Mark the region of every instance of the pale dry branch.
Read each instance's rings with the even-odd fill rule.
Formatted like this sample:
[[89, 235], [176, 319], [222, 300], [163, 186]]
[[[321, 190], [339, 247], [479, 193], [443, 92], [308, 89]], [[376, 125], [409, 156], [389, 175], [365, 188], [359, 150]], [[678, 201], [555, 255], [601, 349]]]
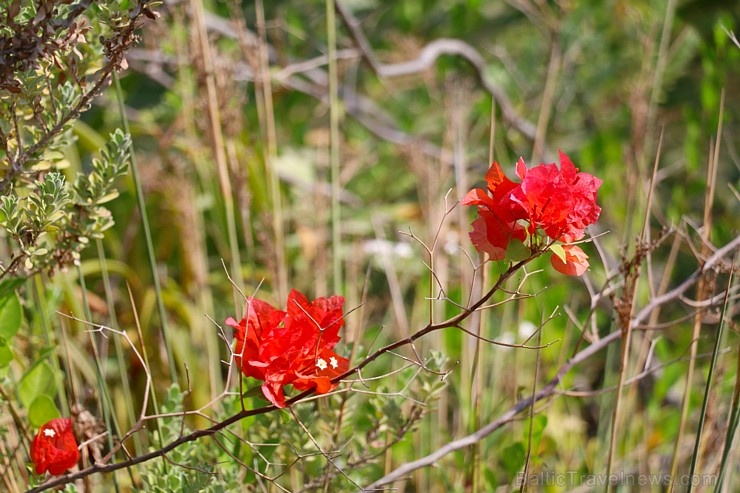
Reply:
[[[641, 372], [626, 380], [623, 385], [625, 388], [674, 364], [689, 361], [690, 357], [682, 357], [657, 365], [648, 367]], [[605, 388], [590, 390], [559, 390], [555, 392], [556, 394], [571, 397], [583, 398], [588, 397], [592, 397], [614, 392], [619, 388], [616, 384]], [[696, 354], [696, 359], [709, 359], [713, 355], [710, 353]], [[721, 354], [726, 354], [732, 352], [732, 348], [721, 349]]]
[[462, 40], [443, 38], [434, 40], [423, 47], [417, 57], [408, 61], [390, 64], [380, 63], [375, 56], [370, 43], [364, 35], [359, 23], [345, 7], [337, 0], [335, 4], [336, 9], [361, 53], [363, 58], [377, 75], [382, 78], [390, 78], [420, 74], [432, 68], [440, 57], [446, 55], [458, 56], [469, 62], [475, 71], [476, 77], [482, 88], [494, 98], [497, 104], [501, 109], [505, 121], [532, 142], [536, 140], [536, 126], [519, 115], [505, 93], [485, 76], [486, 61], [477, 49]]
[[729, 30], [724, 26], [721, 26], [722, 29], [735, 45], [736, 47], [740, 49], [740, 42], [734, 32]]
[[[467, 61], [473, 69], [478, 83], [484, 91], [490, 94], [500, 108], [505, 122], [527, 139], [534, 142], [536, 137], [536, 126], [518, 113], [515, 107], [503, 90], [492, 82], [485, 74], [486, 60], [476, 48], [458, 39], [437, 39], [424, 46], [416, 58], [398, 63], [382, 63], [375, 61], [375, 56], [358, 23], [340, 3], [336, 2], [337, 9], [358, 49], [338, 50], [336, 59], [351, 59], [359, 56], [366, 60], [372, 69], [381, 80], [420, 74], [432, 68], [441, 56], [457, 56]], [[437, 145], [421, 137], [405, 133], [384, 110], [371, 98], [354, 92], [353, 88], [346, 86], [339, 91], [343, 95], [344, 111], [378, 138], [400, 146], [412, 146], [423, 154], [451, 166], [452, 158]], [[325, 54], [311, 59], [293, 62], [279, 68], [272, 76], [273, 82], [307, 95], [319, 101], [328, 103], [328, 75], [324, 67], [330, 62]], [[133, 61], [143, 63], [145, 67], [142, 71], [146, 76], [151, 70], [150, 65], [176, 64], [157, 50], [137, 50], [131, 52], [129, 58]], [[209, 13], [205, 19], [207, 29], [227, 38], [236, 39], [240, 36], [229, 22]], [[235, 66], [236, 80], [255, 82], [257, 78], [249, 63], [237, 62]], [[241, 34], [246, 48], [257, 50], [260, 43], [256, 35], [245, 28]], [[267, 44], [269, 63], [273, 66], [277, 65], [279, 57], [275, 49]]]

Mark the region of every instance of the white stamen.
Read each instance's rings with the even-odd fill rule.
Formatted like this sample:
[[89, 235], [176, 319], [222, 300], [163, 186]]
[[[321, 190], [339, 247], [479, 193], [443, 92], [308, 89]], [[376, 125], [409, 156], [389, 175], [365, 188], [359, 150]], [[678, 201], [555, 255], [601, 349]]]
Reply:
[[333, 369], [336, 369], [338, 366], [338, 362], [336, 358], [332, 356], [330, 359], [330, 364]]
[[46, 437], [53, 437], [57, 434], [56, 433], [53, 429], [48, 428], [43, 431], [43, 432]]
[[316, 367], [323, 371], [324, 370], [326, 369], [328, 365], [327, 365], [326, 361], [322, 358], [318, 358], [318, 359], [316, 363]]

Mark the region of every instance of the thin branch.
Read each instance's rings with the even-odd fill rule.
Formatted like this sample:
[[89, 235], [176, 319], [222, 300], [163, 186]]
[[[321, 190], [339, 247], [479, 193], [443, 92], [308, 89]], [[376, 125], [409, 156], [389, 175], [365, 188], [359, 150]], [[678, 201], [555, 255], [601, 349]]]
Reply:
[[[401, 466], [363, 489], [368, 491], [396, 480], [417, 469], [429, 466], [453, 451], [470, 446], [506, 424], [531, 405], [556, 393], [556, 387], [564, 376], [575, 366], [586, 360], [620, 338], [622, 331], [616, 331], [577, 353], [561, 366], [554, 377], [535, 395], [521, 400], [495, 420], [471, 434], [448, 444], [429, 455]], [[216, 434], [225, 428], [245, 418], [273, 411], [278, 408], [273, 405], [242, 411], [208, 428], [193, 431], [156, 450], [121, 462], [109, 464], [95, 464], [82, 470], [52, 479], [31, 489], [27, 493], [36, 493], [81, 479], [93, 474], [111, 472], [161, 457], [183, 444]], [[457, 315], [437, 324], [429, 324], [409, 337], [380, 348], [343, 374], [332, 379], [332, 383], [338, 383], [361, 370], [382, 355], [409, 344], [434, 331], [459, 325], [488, 301], [493, 294], [521, 268], [542, 254], [535, 251], [530, 257], [509, 267], [499, 278], [492, 288], [476, 302]], [[655, 309], [679, 297], [707, 271], [713, 268], [732, 252], [740, 247], [740, 236], [706, 259], [705, 263], [676, 288], [650, 301], [630, 322], [634, 327], [641, 325]], [[313, 394], [313, 390], [306, 390], [286, 401], [288, 406], [298, 403]]]
[[[208, 428], [194, 431], [177, 439], [161, 448], [121, 462], [108, 464], [94, 464], [82, 470], [52, 479], [32, 489], [27, 493], [35, 493], [75, 481], [93, 474], [110, 472], [142, 463], [163, 456], [183, 444], [194, 441], [200, 438], [213, 435], [225, 428], [247, 417], [263, 414], [277, 409], [273, 404], [259, 408], [242, 411]], [[459, 325], [481, 306], [517, 271], [536, 258], [544, 252], [534, 252], [528, 258], [510, 266], [508, 270], [502, 273], [498, 280], [490, 290], [475, 303], [457, 315], [443, 322], [435, 324], [430, 324], [408, 337], [385, 346], [377, 350], [354, 367], [331, 380], [332, 383], [339, 383], [344, 379], [356, 373], [382, 355], [409, 344], [434, 331]], [[314, 393], [313, 389], [309, 389], [287, 400], [286, 404], [290, 406], [303, 400]]]

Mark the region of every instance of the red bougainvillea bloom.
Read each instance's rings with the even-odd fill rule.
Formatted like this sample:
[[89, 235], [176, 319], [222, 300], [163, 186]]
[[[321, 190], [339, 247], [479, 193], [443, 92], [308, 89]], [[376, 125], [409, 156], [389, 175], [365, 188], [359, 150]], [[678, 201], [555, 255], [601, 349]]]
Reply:
[[513, 239], [525, 242], [529, 249], [542, 247], [542, 243], [537, 240], [537, 231], [541, 230], [548, 238], [562, 243], [565, 251], [565, 262], [555, 254], [551, 260], [552, 265], [560, 272], [570, 275], [582, 275], [588, 267], [587, 256], [580, 248], [569, 244], [582, 238], [586, 227], [596, 222], [602, 209], [596, 204], [597, 191], [602, 181], [587, 173], [579, 172], [567, 155], [559, 151], [560, 168], [555, 163], [544, 164], [528, 169], [522, 158], [517, 162], [516, 171], [522, 183], [511, 182], [503, 173], [498, 163], [494, 162], [486, 175], [487, 189], [476, 188], [467, 193], [461, 202], [462, 205], [474, 205], [478, 207], [478, 218], [472, 223], [473, 229], [469, 234], [477, 251], [487, 253], [492, 260], [506, 259], [507, 248]]
[[345, 372], [349, 366], [349, 361], [335, 353], [333, 349], [340, 339], [338, 333], [344, 322], [342, 311], [344, 297], [319, 298], [309, 303], [306, 297], [294, 289], [288, 296], [286, 311], [282, 311], [259, 299], [250, 299], [247, 304], [245, 317], [239, 322], [230, 317], [225, 323], [235, 329], [235, 361], [244, 375], [265, 381], [261, 386], [264, 396], [278, 408], [287, 407], [283, 387], [291, 383], [298, 390], [313, 389], [320, 394], [329, 392], [333, 387], [331, 379]]
[[575, 245], [564, 244], [562, 246], [565, 253], [565, 263], [558, 255], [553, 254], [550, 259], [551, 265], [558, 271], [564, 274], [574, 276], [580, 276], [589, 268], [588, 257], [582, 249]]
[[585, 228], [589, 225], [595, 223], [599, 216], [601, 209], [596, 203], [596, 193], [602, 181], [587, 173], [579, 172], [567, 155], [559, 150], [560, 169], [553, 163], [540, 165], [528, 170], [524, 162], [520, 157], [515, 171], [522, 181], [520, 185], [512, 191], [511, 198], [522, 207], [530, 224], [529, 229], [531, 235], [538, 227], [542, 228], [549, 238], [569, 243], [583, 237]]
[[460, 204], [465, 205], [477, 205], [479, 217], [473, 223], [473, 230], [470, 234], [471, 240], [478, 251], [487, 253], [494, 260], [501, 260], [505, 258], [507, 246], [512, 239], [525, 240], [526, 234], [524, 227], [517, 223], [518, 217], [514, 215], [514, 204], [511, 200], [511, 192], [519, 186], [507, 178], [503, 173], [498, 163], [494, 161], [486, 175], [487, 184], [487, 191], [479, 188], [474, 189], [467, 193]]
[[48, 470], [53, 475], [60, 475], [76, 465], [80, 457], [77, 443], [73, 433], [72, 418], [55, 418], [42, 426], [32, 441], [30, 452], [31, 459], [35, 466], [36, 474], [42, 474]]

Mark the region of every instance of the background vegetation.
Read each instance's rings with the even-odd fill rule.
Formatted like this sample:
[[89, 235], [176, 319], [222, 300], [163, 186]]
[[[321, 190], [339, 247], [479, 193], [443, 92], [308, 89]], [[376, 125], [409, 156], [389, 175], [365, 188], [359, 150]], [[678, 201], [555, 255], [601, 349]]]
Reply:
[[[448, 0], [202, 1], [77, 3], [2, 0], [0, 89], [3, 222], [0, 345], [0, 477], [9, 492], [53, 485], [31, 475], [27, 449], [36, 428], [52, 415], [74, 415], [83, 455], [79, 474], [54, 481], [82, 491], [357, 491], [371, 484], [408, 491], [586, 491], [607, 489], [587, 482], [537, 485], [548, 473], [658, 477], [661, 486], [615, 486], [616, 491], [687, 491], [688, 485], [663, 480], [695, 473], [711, 481], [695, 490], [737, 490], [738, 353], [736, 260], [738, 251], [740, 48], [736, 36], [739, 11], [731, 2], [694, 0], [578, 2]], [[244, 315], [244, 292], [280, 306], [294, 287], [312, 297], [345, 295], [346, 326], [338, 350], [357, 364], [377, 349], [458, 314], [492, 287], [507, 264], [482, 264], [467, 238], [474, 212], [454, 205], [469, 189], [480, 184], [493, 156], [511, 178], [519, 155], [532, 164], [555, 161], [561, 148], [580, 168], [600, 178], [601, 221], [589, 230], [591, 269], [582, 278], [565, 278], [541, 258], [518, 270], [491, 299], [492, 308], [475, 312], [458, 328], [440, 329], [375, 359], [333, 395], [296, 404], [288, 411], [248, 413], [267, 404], [253, 392], [240, 400], [238, 391], [256, 386], [231, 370], [226, 317]], [[21, 52], [8, 39], [42, 40], [40, 24], [56, 30], [36, 55]], [[214, 433], [191, 432], [223, 425]]]

